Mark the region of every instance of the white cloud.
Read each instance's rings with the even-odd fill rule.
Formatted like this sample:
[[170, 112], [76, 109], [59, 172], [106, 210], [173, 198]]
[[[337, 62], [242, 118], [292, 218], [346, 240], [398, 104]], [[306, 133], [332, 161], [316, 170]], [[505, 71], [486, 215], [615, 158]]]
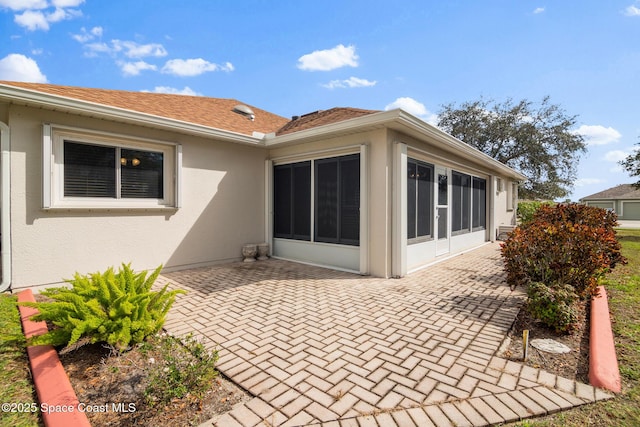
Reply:
[[67, 9], [56, 7], [53, 12], [45, 13], [40, 10], [34, 10], [30, 9], [26, 10], [21, 14], [15, 14], [14, 19], [15, 23], [31, 31], [39, 30], [48, 31], [51, 23], [56, 23], [65, 20], [74, 18], [82, 15], [81, 11], [73, 9]]
[[46, 83], [48, 78], [41, 72], [36, 62], [32, 59], [20, 54], [10, 54], [0, 60], [0, 80], [19, 81], [41, 83]]
[[86, 1], [84, 0], [52, 0], [52, 5], [58, 8], [62, 8], [77, 7]]
[[539, 14], [544, 12], [545, 10], [545, 8], [543, 7], [536, 7], [538, 8], [534, 9], [533, 14]]
[[81, 33], [72, 35], [73, 39], [83, 44], [95, 39], [97, 37], [101, 37], [103, 33], [103, 28], [98, 26], [99, 27], [94, 27], [89, 31], [84, 27], [81, 28]]
[[30, 31], [40, 30], [49, 31], [49, 23], [43, 13], [39, 11], [27, 10], [21, 14], [15, 15], [14, 20], [17, 24], [25, 28]]
[[611, 127], [606, 127], [599, 125], [582, 125], [577, 129], [572, 132], [581, 135], [585, 138], [585, 142], [589, 145], [604, 145], [617, 142], [622, 136], [617, 130]]
[[55, 23], [63, 20], [70, 19], [77, 17], [82, 16], [82, 12], [78, 10], [72, 9], [68, 9], [56, 8], [54, 12], [46, 14], [46, 18], [49, 23]]
[[84, 56], [90, 57], [94, 57], [101, 53], [109, 53], [113, 51], [106, 43], [102, 42], [95, 42], [93, 43], [89, 43], [84, 45], [84, 47], [87, 51]]
[[167, 55], [167, 52], [163, 46], [157, 43], [143, 44], [139, 44], [132, 41], [112, 40], [112, 48], [114, 52], [122, 52], [126, 57], [133, 58], [139, 58], [152, 56], [155, 57], [162, 57]]
[[37, 9], [43, 9], [48, 7], [47, 0], [0, 0], [0, 8], [7, 8], [16, 11], [28, 10]]
[[167, 61], [161, 71], [164, 73], [185, 77], [201, 75], [206, 72], [221, 71], [225, 71], [229, 72], [234, 70], [233, 65], [229, 62], [227, 62], [223, 65], [221, 65], [209, 62], [201, 58], [197, 58], [195, 59], [175, 59]]
[[627, 16], [633, 17], [634, 16], [640, 16], [640, 8], [637, 7], [633, 5], [630, 5], [625, 9], [624, 14]]
[[323, 84], [322, 86], [330, 89], [341, 88], [370, 87], [376, 85], [377, 81], [371, 81], [354, 77], [350, 77], [349, 79], [341, 80], [333, 80], [326, 84]]
[[134, 76], [139, 75], [141, 71], [148, 70], [157, 70], [156, 66], [143, 61], [131, 62], [118, 61], [117, 63], [120, 67], [122, 71], [125, 76]]
[[400, 97], [391, 103], [385, 106], [385, 111], [387, 111], [399, 108], [426, 121], [428, 123], [435, 126], [438, 118], [436, 114], [431, 113], [425, 106], [425, 105], [414, 99], [409, 97]]
[[318, 50], [304, 55], [299, 58], [297, 68], [309, 71], [327, 71], [347, 66], [354, 67], [358, 67], [358, 57], [355, 52], [355, 46], [351, 45], [346, 47], [341, 44], [331, 49], [323, 50]]
[[601, 184], [606, 182], [606, 180], [598, 178], [580, 178], [582, 179], [577, 179], [573, 184], [577, 187], [581, 187], [589, 185]]
[[610, 162], [618, 162], [625, 159], [629, 154], [630, 153], [620, 150], [614, 150], [607, 152], [604, 157], [604, 160]]
[[144, 90], [141, 92], [146, 92], [166, 94], [186, 95], [193, 96], [203, 96], [202, 94], [195, 91], [190, 88], [191, 87], [186, 86], [182, 89], [175, 88], [166, 86], [156, 86], [152, 91]]

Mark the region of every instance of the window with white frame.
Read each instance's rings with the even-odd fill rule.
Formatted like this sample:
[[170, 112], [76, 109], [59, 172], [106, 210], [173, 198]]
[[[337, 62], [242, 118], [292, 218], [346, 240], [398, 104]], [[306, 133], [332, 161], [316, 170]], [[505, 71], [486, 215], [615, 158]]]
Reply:
[[44, 150], [45, 157], [43, 162], [45, 179], [43, 202], [44, 208], [154, 208], [179, 207], [178, 188], [179, 188], [180, 146], [176, 144], [158, 142], [99, 133], [91, 133], [64, 128], [58, 129], [45, 124]]

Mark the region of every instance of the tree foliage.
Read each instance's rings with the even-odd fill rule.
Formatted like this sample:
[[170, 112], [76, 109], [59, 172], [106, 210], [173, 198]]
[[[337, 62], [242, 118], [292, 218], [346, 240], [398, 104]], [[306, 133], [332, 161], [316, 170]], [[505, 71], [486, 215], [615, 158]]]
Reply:
[[569, 193], [575, 180], [579, 156], [587, 150], [583, 137], [570, 129], [576, 124], [576, 116], [570, 116], [558, 105], [551, 103], [549, 97], [545, 97], [538, 105], [525, 99], [518, 102], [509, 99], [501, 103], [484, 99], [464, 103], [459, 106], [452, 104], [444, 105], [439, 115], [438, 126], [455, 137], [527, 176], [528, 180], [521, 185], [519, 193], [523, 199], [554, 199], [564, 197]]
[[[633, 177], [640, 177], [640, 148], [637, 148], [623, 160], [619, 162], [622, 167]], [[640, 179], [633, 185], [640, 190]], [[640, 143], [636, 144], [640, 146]]]

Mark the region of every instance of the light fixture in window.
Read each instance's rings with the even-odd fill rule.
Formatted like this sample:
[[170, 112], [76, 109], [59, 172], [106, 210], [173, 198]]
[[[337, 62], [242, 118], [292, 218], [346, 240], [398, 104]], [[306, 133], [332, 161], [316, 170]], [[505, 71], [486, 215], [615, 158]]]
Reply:
[[127, 164], [127, 159], [123, 157], [121, 157], [120, 162], [122, 166], [126, 166]]
[[133, 158], [131, 164], [132, 162], [132, 166], [137, 166], [142, 162], [137, 158]]

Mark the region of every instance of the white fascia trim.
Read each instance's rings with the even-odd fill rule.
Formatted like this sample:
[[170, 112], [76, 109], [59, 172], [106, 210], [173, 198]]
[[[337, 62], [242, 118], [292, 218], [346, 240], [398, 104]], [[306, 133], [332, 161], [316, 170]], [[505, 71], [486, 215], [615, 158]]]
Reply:
[[358, 132], [385, 127], [400, 131], [407, 131], [407, 129], [432, 138], [441, 143], [444, 149], [458, 154], [467, 158], [489, 166], [492, 170], [496, 170], [511, 178], [522, 181], [527, 181], [527, 177], [471, 146], [401, 109], [393, 110], [375, 113], [323, 126], [313, 128], [280, 136], [267, 135], [264, 140], [267, 147], [305, 142], [322, 138], [326, 138], [348, 133]]
[[483, 164], [488, 164], [494, 169], [496, 169], [507, 176], [522, 181], [529, 180], [526, 176], [507, 166], [488, 155], [456, 138], [436, 127], [427, 123], [420, 119], [402, 110], [394, 110], [399, 112], [399, 120], [402, 124], [429, 136], [444, 144], [451, 150], [461, 154], [464, 157], [475, 160]]
[[7, 85], [0, 84], [0, 98], [27, 105], [34, 105], [77, 114], [85, 116], [109, 119], [122, 122], [165, 129], [171, 131], [221, 140], [252, 145], [262, 145], [263, 137], [250, 136], [238, 133], [149, 114], [138, 112], [117, 107], [55, 95]]

